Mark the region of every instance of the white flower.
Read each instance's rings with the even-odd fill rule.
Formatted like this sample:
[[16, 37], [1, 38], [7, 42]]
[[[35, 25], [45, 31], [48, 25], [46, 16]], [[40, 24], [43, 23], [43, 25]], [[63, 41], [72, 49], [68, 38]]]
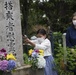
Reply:
[[37, 65], [38, 68], [44, 68], [46, 64], [46, 62], [43, 56], [39, 55], [37, 59], [38, 60]]

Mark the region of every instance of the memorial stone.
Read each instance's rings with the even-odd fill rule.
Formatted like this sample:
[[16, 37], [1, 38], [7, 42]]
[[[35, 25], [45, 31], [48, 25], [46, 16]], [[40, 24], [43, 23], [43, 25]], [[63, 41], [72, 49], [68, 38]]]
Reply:
[[0, 49], [5, 48], [6, 49], [8, 53], [13, 53], [16, 57], [19, 64], [19, 61], [22, 65], [23, 63], [23, 54], [22, 39], [21, 25], [20, 14], [20, 7], [19, 0], [0, 0]]

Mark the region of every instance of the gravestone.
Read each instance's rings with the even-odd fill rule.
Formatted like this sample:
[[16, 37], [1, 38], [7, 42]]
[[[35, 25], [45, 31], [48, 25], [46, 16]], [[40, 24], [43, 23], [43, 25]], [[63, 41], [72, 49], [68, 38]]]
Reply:
[[12, 53], [16, 56], [18, 63], [19, 61], [22, 65], [23, 63], [23, 53], [22, 40], [21, 27], [20, 12], [20, 7], [19, 0], [0, 0], [0, 49], [5, 48], [6, 49], [8, 53]]

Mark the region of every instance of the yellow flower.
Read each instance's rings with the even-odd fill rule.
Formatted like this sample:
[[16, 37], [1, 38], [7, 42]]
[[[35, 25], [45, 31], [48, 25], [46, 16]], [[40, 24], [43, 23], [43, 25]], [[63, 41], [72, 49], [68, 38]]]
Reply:
[[39, 55], [44, 56], [44, 53], [39, 53]]
[[44, 51], [43, 50], [39, 50], [39, 54], [43, 56], [44, 56]]
[[6, 55], [8, 56], [6, 57], [8, 61], [9, 60], [16, 60], [15, 56], [11, 53]]
[[43, 50], [39, 50], [40, 53], [44, 53], [44, 51]]
[[30, 49], [29, 51], [29, 55], [31, 55], [34, 50]]

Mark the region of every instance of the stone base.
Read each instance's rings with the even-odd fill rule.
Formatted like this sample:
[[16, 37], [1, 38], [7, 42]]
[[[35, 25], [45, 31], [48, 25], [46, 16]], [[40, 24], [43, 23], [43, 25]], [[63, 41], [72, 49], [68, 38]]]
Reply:
[[31, 68], [30, 75], [44, 75], [44, 69], [41, 69], [33, 70]]
[[19, 68], [18, 68], [13, 72], [12, 73], [8, 72], [3, 74], [4, 75], [44, 75], [44, 69], [32, 70], [30, 65], [25, 65], [27, 66], [23, 66]]

